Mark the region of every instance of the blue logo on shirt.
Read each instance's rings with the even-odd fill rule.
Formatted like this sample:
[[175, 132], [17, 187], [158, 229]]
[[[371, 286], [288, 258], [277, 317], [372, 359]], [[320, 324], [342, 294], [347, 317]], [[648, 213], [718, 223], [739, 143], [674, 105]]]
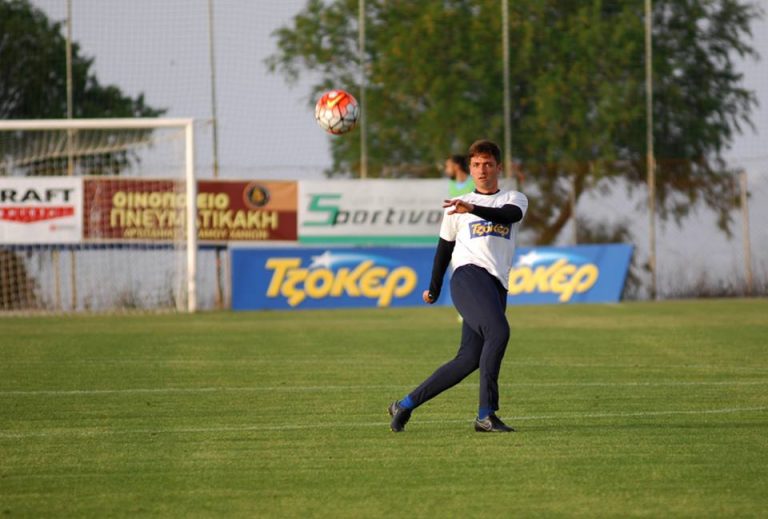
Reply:
[[511, 239], [511, 226], [502, 224], [495, 223], [488, 221], [478, 220], [480, 221], [469, 222], [469, 230], [471, 239], [489, 236], [493, 236], [507, 239]]

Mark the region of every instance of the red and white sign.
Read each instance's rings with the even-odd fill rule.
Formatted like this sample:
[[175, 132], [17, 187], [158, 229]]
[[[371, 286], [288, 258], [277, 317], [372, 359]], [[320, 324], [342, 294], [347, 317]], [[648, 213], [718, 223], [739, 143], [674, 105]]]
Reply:
[[82, 199], [83, 185], [82, 178], [70, 177], [0, 177], [0, 243], [9, 244], [79, 243], [82, 238]]

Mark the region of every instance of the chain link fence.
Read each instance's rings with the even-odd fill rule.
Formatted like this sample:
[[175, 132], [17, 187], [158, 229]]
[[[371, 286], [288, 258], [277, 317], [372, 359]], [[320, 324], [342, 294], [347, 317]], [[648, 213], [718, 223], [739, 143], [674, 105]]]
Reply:
[[[198, 177], [305, 180], [322, 178], [331, 161], [328, 137], [316, 128], [310, 107], [311, 73], [290, 87], [280, 75], [268, 74], [264, 59], [276, 50], [274, 31], [285, 24], [306, 5], [304, 0], [288, 0], [276, 3], [136, 0], [132, 2], [71, 0], [71, 33], [82, 54], [94, 58], [94, 71], [103, 84], [115, 84], [132, 97], [143, 93], [149, 106], [165, 109], [168, 117], [194, 117], [204, 130], [198, 133], [196, 152]], [[745, 172], [748, 192], [746, 211], [735, 200], [727, 233], [718, 227], [716, 215], [701, 204], [679, 222], [657, 220], [657, 282], [659, 298], [710, 296], [761, 295], [768, 293], [768, 164], [768, 156], [755, 157], [755, 151], [740, 147], [730, 162]], [[576, 216], [558, 236], [556, 244], [620, 238], [635, 244], [635, 259], [626, 298], [648, 298], [649, 224], [645, 190], [620, 184], [588, 186], [574, 209]], [[213, 306], [213, 253], [205, 250], [201, 265], [201, 296], [204, 308]], [[32, 0], [51, 20], [67, 22], [67, 1], [60, 0]], [[768, 104], [768, 82], [764, 69], [747, 76], [761, 103]], [[768, 55], [768, 41], [759, 35], [766, 22], [759, 23], [754, 44], [759, 54]], [[597, 236], [593, 228], [608, 221], [619, 234]], [[754, 115], [759, 130], [768, 131], [765, 107]], [[218, 148], [214, 151], [211, 127], [213, 113], [217, 114]], [[747, 129], [744, 134], [754, 141], [754, 135]], [[745, 234], [747, 214], [750, 234]], [[733, 178], [740, 190], [739, 178]]]
[[[718, 224], [718, 216], [702, 204], [696, 205], [689, 215], [680, 221], [656, 219], [657, 296], [662, 299], [692, 297], [720, 297], [768, 294], [768, 228], [765, 224], [768, 219], [768, 157], [751, 161], [751, 166], [732, 178], [739, 195], [742, 187], [741, 176], [746, 180], [745, 207], [738, 199], [729, 213], [728, 231], [724, 231]], [[649, 297], [650, 275], [649, 265], [650, 248], [646, 190], [635, 190], [629, 193], [624, 186], [613, 186], [611, 193], [607, 193], [598, 186], [583, 196], [576, 208], [576, 230], [572, 221], [558, 239], [560, 244], [572, 244], [587, 233], [577, 228], [579, 224], [594, 226], [596, 222], [606, 222], [618, 226], [635, 248], [632, 270], [624, 296], [631, 299], [645, 299]]]

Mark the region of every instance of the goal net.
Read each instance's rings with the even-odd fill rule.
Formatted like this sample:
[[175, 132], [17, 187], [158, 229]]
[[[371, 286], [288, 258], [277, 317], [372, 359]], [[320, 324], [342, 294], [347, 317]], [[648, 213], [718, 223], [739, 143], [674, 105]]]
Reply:
[[196, 311], [196, 281], [197, 233], [185, 231], [195, 227], [195, 196], [193, 120], [189, 119], [138, 119], [101, 119], [0, 121], [0, 312], [50, 311], [55, 312], [142, 310]]

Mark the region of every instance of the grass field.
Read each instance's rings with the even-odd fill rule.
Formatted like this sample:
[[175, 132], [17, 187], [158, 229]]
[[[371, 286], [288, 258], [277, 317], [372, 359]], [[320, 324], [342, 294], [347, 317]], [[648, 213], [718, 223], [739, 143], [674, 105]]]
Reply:
[[211, 516], [270, 517], [601, 517], [765, 517], [768, 512], [768, 299], [614, 305], [512, 308], [509, 312], [513, 333], [501, 374], [502, 417], [520, 430], [511, 435], [481, 435], [470, 428], [477, 400], [476, 375], [416, 411], [405, 433], [390, 433], [386, 406], [403, 395], [456, 352], [459, 327], [452, 309], [321, 311], [112, 317], [0, 318], [0, 517]]

